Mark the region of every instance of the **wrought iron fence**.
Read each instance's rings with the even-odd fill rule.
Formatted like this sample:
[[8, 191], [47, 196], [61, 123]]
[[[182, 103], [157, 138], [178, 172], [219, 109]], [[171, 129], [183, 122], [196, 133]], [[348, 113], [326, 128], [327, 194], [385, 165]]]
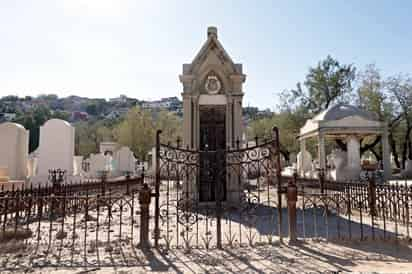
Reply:
[[308, 183], [302, 179], [296, 178], [296, 185], [298, 190], [297, 209], [298, 237], [307, 238], [342, 239], [390, 239], [410, 238], [412, 201], [412, 186], [396, 184], [376, 184], [373, 177], [369, 177], [369, 181], [360, 183], [352, 182], [325, 182], [322, 188], [313, 181]]
[[254, 146], [243, 146], [237, 141], [233, 147], [220, 150], [195, 150], [180, 146], [179, 139], [175, 145], [160, 143], [160, 133], [158, 133], [156, 152], [156, 202], [155, 206], [156, 234], [155, 242], [156, 246], [184, 248], [221, 248], [225, 245], [232, 246], [253, 245], [265, 242], [270, 243], [280, 240], [286, 235], [286, 225], [284, 213], [287, 209], [282, 204], [279, 146], [278, 132], [275, 128], [273, 139], [261, 141], [256, 139]]
[[149, 236], [149, 206], [151, 194], [146, 184], [139, 191], [132, 190], [127, 193], [108, 190], [104, 196], [95, 193], [91, 194], [86, 190], [85, 195], [69, 195], [57, 196], [53, 194], [49, 195], [20, 195], [21, 193], [14, 195], [0, 197], [0, 243], [6, 243], [12, 240], [24, 241], [25, 249], [25, 255], [33, 259], [37, 258], [37, 254], [41, 254], [44, 260], [48, 257], [47, 261], [52, 260], [57, 266], [72, 260], [86, 264], [114, 254], [126, 246], [132, 249], [137, 248], [149, 247], [150, 243]]

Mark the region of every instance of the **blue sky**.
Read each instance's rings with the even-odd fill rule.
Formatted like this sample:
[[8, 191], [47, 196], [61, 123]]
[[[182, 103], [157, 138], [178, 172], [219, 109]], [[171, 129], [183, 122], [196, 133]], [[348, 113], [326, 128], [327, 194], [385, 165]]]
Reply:
[[408, 1], [260, 1], [183, 1], [69, 0], [45, 0], [27, 1], [0, 1], [0, 96], [14, 94], [22, 96], [50, 93], [66, 96], [73, 94], [92, 97], [109, 98], [123, 94], [142, 99], [155, 99], [168, 96], [180, 96], [182, 89], [178, 79], [183, 64], [191, 61], [206, 39], [206, 30], [209, 25], [218, 26], [219, 39], [234, 61], [242, 63], [247, 76], [244, 104], [273, 108], [277, 102], [276, 92], [294, 87], [297, 81], [303, 81], [308, 68], [329, 54], [335, 57], [342, 63], [352, 63], [362, 69], [366, 64], [375, 63], [384, 75], [412, 72], [412, 2]]

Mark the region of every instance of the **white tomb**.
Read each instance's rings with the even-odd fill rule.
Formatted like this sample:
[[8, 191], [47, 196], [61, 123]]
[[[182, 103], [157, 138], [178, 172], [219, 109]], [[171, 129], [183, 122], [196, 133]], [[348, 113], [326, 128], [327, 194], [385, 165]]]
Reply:
[[47, 176], [50, 169], [59, 169], [66, 170], [66, 176], [73, 176], [74, 147], [75, 137], [75, 128], [65, 121], [58, 119], [52, 119], [47, 121], [44, 125], [40, 127], [40, 141], [38, 151], [38, 175], [42, 177]]
[[29, 141], [29, 132], [22, 126], [18, 124], [14, 123], [7, 122], [0, 125], [0, 167], [7, 169], [7, 173], [10, 180], [25, 180], [27, 176], [28, 151]]
[[114, 160], [116, 167], [116, 171], [121, 175], [122, 175], [126, 172], [131, 172], [133, 173], [135, 171], [136, 159], [134, 156], [133, 152], [127, 147], [124, 146], [115, 152], [113, 161]]
[[307, 150], [303, 150], [303, 151], [298, 152], [297, 157], [297, 171], [299, 175], [304, 177], [309, 172], [312, 170], [312, 155]]
[[78, 176], [82, 175], [82, 168], [83, 156], [74, 156], [73, 163], [73, 175]]

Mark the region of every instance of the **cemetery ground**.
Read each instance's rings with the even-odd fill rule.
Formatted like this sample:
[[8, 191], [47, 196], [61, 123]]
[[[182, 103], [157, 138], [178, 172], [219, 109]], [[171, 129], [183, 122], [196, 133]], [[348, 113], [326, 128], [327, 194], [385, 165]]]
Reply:
[[[309, 272], [316, 273], [330, 271], [341, 271], [338, 273], [356, 272], [377, 273], [410, 273], [412, 269], [412, 247], [406, 243], [397, 243], [390, 241], [366, 241], [358, 242], [350, 241], [331, 242], [309, 240], [294, 246], [277, 244], [233, 249], [229, 248], [208, 250], [202, 249], [194, 249], [189, 252], [181, 249], [174, 249], [167, 252], [153, 249], [146, 251], [134, 248], [135, 263], [128, 264], [122, 257], [122, 253], [132, 252], [132, 248], [124, 248], [112, 254], [111, 260], [122, 263], [115, 266], [106, 265], [86, 266], [63, 266], [57, 267], [45, 265], [41, 268], [33, 267], [26, 264], [29, 258], [25, 258], [18, 252], [11, 254], [2, 254], [2, 265], [8, 260], [9, 268], [2, 267], [2, 273], [277, 273], [281, 272], [288, 273], [305, 273]], [[38, 258], [46, 257], [39, 253]]]
[[[140, 223], [138, 206], [131, 215], [130, 209], [117, 207], [112, 209], [112, 218], [108, 218], [107, 211], [102, 209], [98, 214], [94, 208], [87, 214], [68, 215], [63, 220], [58, 218], [51, 221], [47, 218], [29, 225], [31, 235], [22, 235], [22, 240], [1, 241], [0, 246], [0, 273], [182, 273], [276, 273], [280, 272], [295, 273], [338, 271], [344, 273], [353, 271], [358, 272], [405, 273], [412, 272], [412, 242], [407, 236], [407, 228], [400, 223], [396, 228], [393, 223], [386, 225], [387, 237], [383, 239], [382, 222], [376, 222], [376, 239], [371, 238], [370, 218], [363, 216], [363, 228], [364, 238], [360, 240], [360, 223], [358, 214], [354, 214], [349, 222], [345, 217], [331, 214], [328, 219], [329, 226], [326, 235], [325, 216], [321, 210], [307, 209], [305, 216], [306, 238], [302, 233], [302, 215], [298, 213], [298, 231], [299, 241], [295, 244], [289, 244], [286, 236], [281, 244], [277, 232], [272, 241], [268, 242], [268, 238], [263, 234], [268, 231], [276, 231], [278, 223], [266, 220], [254, 220], [254, 225], [234, 218], [226, 218], [222, 224], [223, 234], [228, 235], [230, 229], [228, 220], [232, 220], [234, 227], [242, 229], [243, 235], [243, 244], [239, 244], [239, 234], [235, 233], [236, 243], [231, 247], [226, 240], [222, 250], [215, 248], [206, 248], [202, 240], [197, 247], [194, 231], [190, 248], [186, 248], [183, 238], [179, 245], [176, 238], [185, 234], [176, 230], [185, 228], [176, 224], [176, 219], [170, 218], [169, 222], [160, 222], [161, 235], [160, 248], [141, 249], [139, 245], [139, 233]], [[338, 238], [335, 227], [339, 219], [344, 224], [352, 224], [352, 239], [348, 239], [347, 230], [342, 229]], [[168, 225], [173, 239], [171, 242], [172, 248], [167, 250], [165, 238]], [[209, 229], [214, 237], [215, 222], [211, 221]], [[199, 234], [208, 234], [203, 224]], [[154, 226], [154, 218], [150, 217], [151, 233]], [[168, 198], [162, 190], [161, 203]], [[250, 233], [256, 236], [252, 242], [248, 242]], [[314, 229], [314, 215], [317, 219], [318, 229]], [[283, 231], [287, 230], [287, 222], [282, 222]], [[136, 196], [133, 203], [138, 204]], [[153, 234], [150, 241], [153, 245]], [[205, 220], [204, 214], [200, 219]], [[393, 236], [396, 231], [396, 237], [388, 237]], [[264, 208], [259, 210], [268, 211]], [[284, 210], [286, 215], [286, 204]], [[97, 222], [100, 228], [96, 227]]]

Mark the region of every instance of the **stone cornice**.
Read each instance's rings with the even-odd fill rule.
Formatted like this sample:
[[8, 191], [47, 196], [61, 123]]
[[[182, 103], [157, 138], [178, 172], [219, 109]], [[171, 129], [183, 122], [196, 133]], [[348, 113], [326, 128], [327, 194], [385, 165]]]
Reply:
[[246, 79], [246, 75], [244, 74], [232, 74], [231, 76], [230, 74], [230, 78], [233, 82], [237, 82], [244, 83]]

